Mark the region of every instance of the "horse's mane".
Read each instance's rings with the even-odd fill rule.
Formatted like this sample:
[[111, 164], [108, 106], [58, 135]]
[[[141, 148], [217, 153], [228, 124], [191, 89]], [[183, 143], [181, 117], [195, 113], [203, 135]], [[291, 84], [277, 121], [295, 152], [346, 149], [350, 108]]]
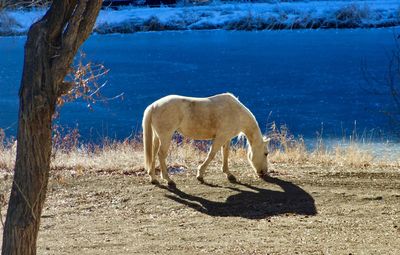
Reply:
[[239, 99], [239, 97], [237, 97], [233, 94], [229, 92], [225, 92], [227, 93], [223, 93], [222, 95], [227, 95], [233, 98], [237, 103], [241, 105], [244, 110], [245, 108], [245, 110], [252, 119], [253, 121], [254, 119], [255, 123], [257, 123], [258, 126], [258, 123], [253, 113], [242, 103], [241, 102]]

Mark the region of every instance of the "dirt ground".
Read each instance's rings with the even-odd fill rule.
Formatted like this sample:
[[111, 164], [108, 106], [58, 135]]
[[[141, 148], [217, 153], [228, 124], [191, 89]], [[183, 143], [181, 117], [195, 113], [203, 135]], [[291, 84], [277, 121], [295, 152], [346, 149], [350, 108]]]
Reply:
[[[49, 187], [48, 198], [43, 214], [38, 243], [38, 254], [400, 254], [400, 170], [396, 169], [325, 169], [312, 167], [274, 166], [274, 172], [264, 180], [255, 178], [248, 166], [234, 166], [232, 172], [237, 176], [239, 183], [229, 183], [215, 165], [207, 172], [205, 185], [198, 183], [192, 170], [172, 174], [177, 184], [177, 189], [169, 189], [164, 185], [156, 186], [149, 184], [146, 176], [141, 172], [109, 173], [85, 173], [78, 176], [75, 171], [54, 172]], [[10, 180], [5, 181], [3, 172], [1, 185], [10, 186]]]

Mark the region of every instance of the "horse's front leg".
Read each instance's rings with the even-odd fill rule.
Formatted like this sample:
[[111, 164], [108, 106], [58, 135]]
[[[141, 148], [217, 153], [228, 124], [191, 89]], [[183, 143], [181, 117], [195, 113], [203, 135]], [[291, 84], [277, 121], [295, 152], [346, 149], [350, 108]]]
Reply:
[[235, 177], [230, 172], [228, 166], [228, 161], [230, 146], [230, 140], [228, 140], [223, 146], [222, 150], [223, 162], [222, 170], [225, 174], [230, 182], [234, 182], [233, 183], [237, 181]]
[[196, 177], [200, 182], [204, 182], [203, 175], [204, 177], [205, 169], [206, 169], [208, 165], [215, 156], [218, 151], [224, 143], [224, 140], [220, 139], [215, 139], [211, 147], [207, 157], [203, 163], [198, 167], [197, 175]]

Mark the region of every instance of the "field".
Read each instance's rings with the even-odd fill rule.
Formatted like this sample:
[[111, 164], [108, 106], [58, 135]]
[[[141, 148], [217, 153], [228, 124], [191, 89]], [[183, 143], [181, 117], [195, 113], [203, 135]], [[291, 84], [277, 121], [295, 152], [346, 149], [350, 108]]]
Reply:
[[[246, 160], [235, 155], [231, 163], [231, 170], [237, 177], [239, 183], [229, 183], [221, 172], [219, 159], [212, 162], [205, 178], [206, 184], [199, 184], [195, 177], [196, 160], [180, 166], [171, 167], [172, 177], [177, 182], [177, 188], [150, 185], [142, 168], [126, 166], [111, 170], [103, 161], [104, 170], [97, 166], [90, 170], [80, 168], [78, 163], [73, 167], [53, 167], [48, 192], [48, 196], [43, 214], [38, 244], [38, 254], [398, 254], [400, 247], [400, 172], [398, 167], [374, 165], [367, 167], [331, 164], [289, 163], [275, 159], [271, 165], [269, 177], [262, 179], [256, 178]], [[10, 170], [0, 170], [1, 189], [7, 196], [11, 180]], [[185, 162], [171, 155], [169, 160]], [[137, 153], [135, 160], [140, 160], [141, 154]], [[3, 204], [2, 210], [3, 216], [7, 205]]]

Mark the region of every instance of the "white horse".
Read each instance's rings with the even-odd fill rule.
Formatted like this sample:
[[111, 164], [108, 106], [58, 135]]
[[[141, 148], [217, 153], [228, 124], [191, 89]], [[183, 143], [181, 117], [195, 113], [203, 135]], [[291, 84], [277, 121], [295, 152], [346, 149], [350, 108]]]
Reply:
[[161, 98], [150, 105], [145, 110], [142, 124], [143, 130], [144, 153], [145, 167], [150, 177], [151, 183], [158, 184], [155, 175], [155, 167], [156, 155], [158, 154], [161, 170], [161, 177], [168, 182], [168, 185], [176, 185], [168, 176], [166, 163], [166, 159], [172, 136], [176, 131], [187, 137], [198, 140], [212, 140], [213, 142], [207, 157], [203, 163], [198, 167], [197, 178], [200, 182], [204, 182], [203, 177], [206, 168], [222, 146], [223, 162], [222, 170], [230, 181], [236, 181], [235, 177], [231, 174], [228, 168], [228, 156], [231, 139], [237, 136], [241, 133], [244, 133], [248, 140], [250, 145], [248, 149], [248, 157], [249, 161], [256, 172], [260, 177], [268, 170], [267, 160], [268, 150], [268, 140], [263, 137], [257, 122], [254, 116], [236, 97], [229, 93], [225, 93], [205, 98], [197, 98], [172, 95]]

